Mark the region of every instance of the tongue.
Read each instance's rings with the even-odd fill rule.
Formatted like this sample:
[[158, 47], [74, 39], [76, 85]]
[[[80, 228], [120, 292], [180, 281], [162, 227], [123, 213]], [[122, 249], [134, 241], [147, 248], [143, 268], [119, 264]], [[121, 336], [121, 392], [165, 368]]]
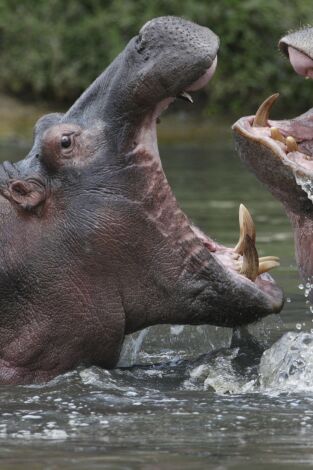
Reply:
[[313, 78], [313, 60], [303, 53], [294, 48], [290, 46], [288, 47], [289, 59], [291, 63], [291, 64], [296, 72], [300, 75], [302, 75], [308, 77]]

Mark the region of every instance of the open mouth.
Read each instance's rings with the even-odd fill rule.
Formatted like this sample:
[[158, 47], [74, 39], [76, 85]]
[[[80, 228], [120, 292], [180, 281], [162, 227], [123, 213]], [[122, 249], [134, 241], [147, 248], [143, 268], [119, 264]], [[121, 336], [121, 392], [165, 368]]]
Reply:
[[264, 145], [270, 149], [276, 157], [280, 159], [282, 163], [289, 167], [294, 172], [295, 176], [304, 177], [313, 177], [313, 108], [304, 114], [290, 120], [284, 120], [276, 121], [269, 118], [271, 108], [279, 95], [276, 93], [265, 100], [259, 108], [255, 116], [241, 118], [232, 128], [245, 137]]
[[[246, 138], [263, 145], [271, 150], [274, 157], [278, 158], [283, 165], [292, 171], [297, 183], [305, 190], [305, 180], [312, 180], [313, 174], [313, 108], [301, 115], [289, 120], [270, 120], [270, 110], [280, 94], [276, 93], [268, 98], [263, 102], [254, 116], [244, 117], [234, 124], [233, 129]], [[308, 79], [313, 78], [313, 60], [299, 47], [293, 47], [290, 43], [296, 41], [293, 34], [287, 36], [278, 43], [281, 50], [288, 58], [295, 71], [300, 75]]]
[[[276, 93], [265, 100], [261, 105], [254, 116], [241, 117], [233, 126], [236, 148], [241, 158], [258, 178], [283, 205], [293, 225], [294, 233], [296, 258], [302, 278], [311, 280], [312, 272], [311, 252], [313, 200], [313, 108], [299, 116], [291, 119], [275, 120], [270, 119], [270, 112], [279, 95]], [[279, 46], [282, 52], [287, 56], [296, 72], [306, 78], [313, 78], [313, 60], [302, 48], [307, 47], [308, 52], [313, 31], [310, 29], [292, 33], [281, 40]], [[304, 40], [303, 33], [310, 39], [310, 41]]]
[[[221, 268], [227, 271], [229, 275], [235, 276], [237, 282], [252, 285], [256, 289], [262, 292], [269, 300], [272, 306], [273, 312], [279, 312], [283, 304], [283, 297], [281, 291], [277, 286], [274, 280], [268, 273], [271, 269], [279, 266], [279, 258], [275, 256], [268, 256], [259, 258], [256, 246], [256, 229], [252, 218], [249, 212], [245, 206], [241, 204], [239, 210], [239, 223], [240, 233], [239, 240], [236, 246], [232, 248], [226, 247], [218, 243], [204, 233], [197, 227], [190, 223], [189, 226], [193, 233], [204, 247], [208, 250]], [[159, 159], [156, 131], [156, 125], [160, 119], [160, 114], [177, 98], [181, 98], [190, 103], [194, 102], [190, 92], [198, 91], [206, 85], [213, 75], [216, 67], [216, 57], [211, 66], [197, 81], [193, 83], [175, 97], [171, 97], [167, 98], [158, 104], [154, 111], [146, 121], [144, 126], [137, 141], [137, 145], [144, 144], [146, 148], [149, 147], [149, 153], [153, 152], [154, 156]]]

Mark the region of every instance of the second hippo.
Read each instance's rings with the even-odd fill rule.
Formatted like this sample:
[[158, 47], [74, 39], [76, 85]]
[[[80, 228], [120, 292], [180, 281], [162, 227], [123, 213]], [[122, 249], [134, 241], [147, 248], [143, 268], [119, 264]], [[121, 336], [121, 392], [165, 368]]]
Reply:
[[[311, 287], [313, 272], [313, 108], [301, 115], [292, 119], [275, 121], [270, 119], [270, 109], [278, 97], [278, 94], [274, 94], [264, 101], [255, 115], [242, 118], [234, 124], [233, 128], [235, 136], [236, 147], [242, 159], [278, 200], [282, 203], [293, 226], [297, 261], [301, 275], [310, 290], [310, 299], [313, 300], [313, 291]], [[279, 43], [280, 50], [288, 57], [296, 72], [308, 78], [313, 78], [313, 28], [304, 28], [282, 38]]]

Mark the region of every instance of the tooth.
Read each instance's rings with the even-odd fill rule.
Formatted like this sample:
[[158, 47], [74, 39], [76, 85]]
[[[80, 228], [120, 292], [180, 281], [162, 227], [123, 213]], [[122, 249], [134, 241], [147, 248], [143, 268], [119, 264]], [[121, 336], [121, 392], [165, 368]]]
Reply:
[[184, 91], [185, 92], [181, 92], [178, 96], [180, 98], [186, 101], [191, 103], [192, 104], [193, 104], [193, 100], [190, 94]]
[[234, 265], [234, 269], [238, 272], [240, 273], [242, 265], [242, 263], [236, 262]]
[[265, 127], [269, 124], [267, 122], [268, 120], [270, 111], [274, 103], [277, 99], [279, 95], [279, 93], [275, 93], [266, 99], [261, 105], [257, 111], [254, 119], [253, 126], [254, 127]]
[[288, 136], [286, 139], [286, 143], [288, 152], [298, 151], [298, 146], [296, 141], [292, 136]]
[[256, 237], [256, 233], [254, 223], [252, 218], [249, 212], [246, 207], [242, 204], [240, 204], [239, 211], [239, 217], [240, 235], [239, 240], [234, 250], [236, 253], [243, 254], [244, 245], [245, 241], [245, 236], [248, 235], [252, 240], [255, 244]]
[[255, 280], [259, 273], [259, 260], [257, 251], [255, 245], [255, 243], [250, 236], [246, 234], [244, 238], [243, 249], [243, 261], [240, 273], [244, 275], [249, 279], [253, 281]]
[[271, 138], [278, 141], [283, 142], [281, 143], [286, 143], [286, 140], [279, 130], [278, 128], [272, 127], [271, 128]]
[[260, 257], [259, 260], [260, 264], [261, 262], [274, 261], [279, 262], [279, 257], [273, 256], [266, 256], [264, 257]]
[[280, 266], [280, 264], [278, 261], [272, 260], [267, 260], [269, 261], [264, 261], [259, 263], [258, 274], [261, 274], [270, 270], [276, 267]]

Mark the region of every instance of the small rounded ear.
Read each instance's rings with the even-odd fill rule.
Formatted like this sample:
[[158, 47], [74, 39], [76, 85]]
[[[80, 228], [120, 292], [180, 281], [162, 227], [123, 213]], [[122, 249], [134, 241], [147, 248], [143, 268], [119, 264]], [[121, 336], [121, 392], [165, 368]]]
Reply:
[[33, 210], [37, 208], [45, 201], [46, 197], [46, 190], [44, 186], [38, 182], [33, 180], [12, 180], [9, 184], [6, 196], [11, 200], [17, 204], [22, 208], [29, 211]]

